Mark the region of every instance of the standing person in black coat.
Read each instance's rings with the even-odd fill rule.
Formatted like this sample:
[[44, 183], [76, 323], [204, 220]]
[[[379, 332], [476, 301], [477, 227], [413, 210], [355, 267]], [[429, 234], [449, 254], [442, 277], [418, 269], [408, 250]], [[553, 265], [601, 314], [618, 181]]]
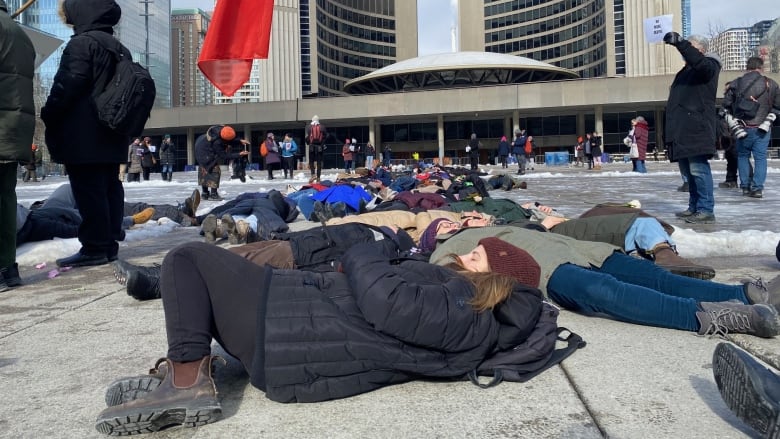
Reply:
[[225, 125], [216, 125], [209, 128], [205, 134], [199, 136], [195, 143], [195, 157], [198, 164], [198, 183], [202, 189], [201, 199], [218, 201], [223, 199], [219, 194], [218, 190], [221, 178], [221, 169], [220, 165], [225, 164], [229, 161], [248, 155], [248, 151], [242, 150], [237, 153], [229, 153], [235, 145], [248, 144], [244, 139], [237, 139], [235, 131], [232, 127]]
[[172, 175], [175, 163], [175, 145], [171, 140], [171, 135], [166, 134], [160, 147], [159, 151], [162, 179], [165, 181], [172, 181]]
[[372, 244], [359, 244], [349, 249], [342, 259], [339, 271], [322, 273], [261, 267], [233, 253], [201, 243], [186, 243], [169, 252], [162, 264], [161, 288], [168, 338], [168, 358], [158, 361], [156, 369], [143, 379], [160, 383], [153, 391], [129, 395], [121, 389], [131, 378], [114, 382], [107, 394], [108, 407], [98, 416], [96, 428], [104, 434], [131, 434], [157, 430], [174, 425], [196, 426], [217, 421], [222, 414], [212, 374], [211, 338], [215, 339], [247, 369], [252, 384], [276, 402], [317, 402], [351, 396], [422, 377], [460, 379], [496, 352], [516, 346], [527, 338], [539, 319], [542, 307], [541, 294], [533, 285], [539, 284], [539, 266], [527, 253], [498, 239], [488, 238], [466, 255], [457, 256], [451, 266], [443, 267], [416, 260], [392, 261], [397, 255], [383, 254]]
[[[46, 103], [40, 114], [46, 126], [46, 143], [52, 158], [55, 162], [64, 164], [82, 219], [78, 237], [82, 247], [76, 254], [56, 261], [58, 266], [84, 266], [105, 264], [117, 258], [118, 241], [125, 239], [122, 227], [124, 196], [122, 183], [117, 179], [118, 164], [127, 162], [127, 146], [130, 142], [129, 136], [116, 132], [99, 121], [92, 97], [112, 78], [116, 63], [114, 56], [97, 41], [85, 33], [103, 33], [111, 35], [121, 16], [121, 9], [114, 0], [65, 0], [61, 4], [61, 15], [75, 32], [65, 47]], [[122, 47], [125, 57], [132, 57], [127, 48]]]
[[508, 144], [506, 136], [502, 136], [502, 137], [498, 145], [497, 152], [501, 164], [504, 169], [508, 167], [507, 160], [510, 150], [509, 144]]
[[674, 214], [689, 223], [715, 223], [713, 181], [709, 159], [716, 154], [716, 95], [721, 63], [714, 55], [707, 54], [708, 42], [706, 38], [694, 35], [685, 40], [677, 32], [669, 32], [664, 37], [664, 42], [675, 47], [680, 53], [685, 61], [685, 65], [677, 74], [671, 86], [666, 108], [665, 135], [668, 156], [671, 162], [679, 162], [681, 172], [688, 185], [689, 192], [688, 209]]
[[479, 158], [479, 151], [482, 144], [478, 139], [476, 133], [472, 133], [469, 141], [466, 148], [470, 158], [470, 170], [474, 171], [478, 170]]

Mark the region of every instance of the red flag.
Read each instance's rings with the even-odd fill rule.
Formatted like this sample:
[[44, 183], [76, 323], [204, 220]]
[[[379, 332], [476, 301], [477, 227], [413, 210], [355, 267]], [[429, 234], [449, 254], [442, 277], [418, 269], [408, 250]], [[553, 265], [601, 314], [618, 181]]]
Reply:
[[217, 4], [198, 61], [198, 66], [206, 78], [226, 96], [231, 96], [244, 84], [249, 80], [253, 59], [264, 59], [268, 57], [270, 35], [274, 0], [220, 0]]

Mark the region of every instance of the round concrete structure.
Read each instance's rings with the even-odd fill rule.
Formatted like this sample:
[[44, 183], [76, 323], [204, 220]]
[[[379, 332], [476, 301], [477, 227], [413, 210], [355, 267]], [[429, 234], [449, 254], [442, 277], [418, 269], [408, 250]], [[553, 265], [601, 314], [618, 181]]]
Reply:
[[423, 90], [537, 82], [580, 78], [576, 72], [524, 57], [486, 52], [452, 52], [418, 57], [398, 62], [347, 82], [344, 87], [345, 92], [352, 95], [395, 92], [413, 90]]

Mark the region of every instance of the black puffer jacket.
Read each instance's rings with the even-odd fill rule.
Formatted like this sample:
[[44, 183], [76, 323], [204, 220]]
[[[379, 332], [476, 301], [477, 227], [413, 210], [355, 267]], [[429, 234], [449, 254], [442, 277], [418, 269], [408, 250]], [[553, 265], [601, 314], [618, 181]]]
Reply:
[[33, 99], [33, 82], [35, 53], [32, 42], [19, 25], [8, 16], [6, 2], [0, 0], [0, 162], [12, 162], [29, 158], [35, 125], [35, 107]]
[[163, 165], [175, 165], [175, 144], [172, 142], [167, 142], [163, 141], [159, 148], [160, 164]]
[[[101, 91], [113, 74], [116, 63], [111, 53], [84, 32], [92, 31], [113, 34], [113, 28], [119, 21], [122, 12], [114, 0], [65, 0], [63, 6], [70, 24], [74, 25], [74, 33], [64, 50], [46, 103], [41, 112], [41, 117], [46, 125], [46, 142], [52, 158], [55, 162], [67, 164], [80, 164], [99, 163], [103, 164], [124, 163], [127, 159], [127, 146], [130, 142], [130, 137], [115, 132], [99, 122], [93, 102], [93, 93]], [[132, 56], [126, 51], [125, 56]]]
[[676, 75], [671, 87], [666, 109], [665, 130], [665, 141], [670, 162], [697, 156], [713, 156], [716, 152], [716, 93], [721, 64], [716, 57], [703, 54], [688, 41], [684, 39], [676, 46], [687, 64]]
[[206, 133], [198, 137], [195, 142], [195, 157], [198, 164], [210, 172], [214, 166], [225, 164], [230, 160], [237, 159], [240, 157], [239, 153], [228, 153], [236, 147], [242, 144], [237, 138], [228, 142], [220, 138], [219, 133], [224, 125], [217, 125], [209, 128]]
[[[394, 266], [370, 244], [360, 244], [349, 250], [342, 260], [343, 273], [334, 272], [320, 273], [291, 270], [273, 270], [267, 288], [262, 289], [268, 298], [260, 303], [258, 312], [265, 325], [258, 325], [256, 357], [250, 374], [254, 385], [264, 390], [269, 399], [280, 402], [315, 402], [350, 396], [420, 377], [459, 378], [475, 368], [501, 344], [514, 345], [526, 337], [537, 321], [541, 304], [538, 289], [531, 292], [518, 290], [515, 294], [532, 304], [529, 318], [503, 323], [490, 312], [475, 313], [468, 303], [473, 295], [473, 284], [449, 269], [418, 261], [406, 260]], [[519, 306], [517, 301], [507, 301], [512, 306]]]

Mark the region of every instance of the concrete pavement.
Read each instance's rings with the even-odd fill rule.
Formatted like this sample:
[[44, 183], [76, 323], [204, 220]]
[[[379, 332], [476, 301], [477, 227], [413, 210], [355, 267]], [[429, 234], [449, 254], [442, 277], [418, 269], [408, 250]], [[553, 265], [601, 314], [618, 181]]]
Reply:
[[[700, 337], [687, 332], [634, 325], [562, 311], [559, 323], [582, 335], [588, 344], [561, 365], [524, 384], [505, 383], [485, 391], [467, 382], [443, 383], [413, 382], [346, 399], [314, 404], [280, 404], [268, 400], [248, 383], [247, 377], [235, 360], [217, 370], [217, 383], [225, 412], [223, 421], [196, 429], [176, 429], [147, 436], [164, 438], [281, 437], [334, 438], [456, 437], [575, 438], [744, 438], [754, 434], [722, 403], [712, 376], [711, 355], [719, 340]], [[137, 302], [125, 294], [125, 289], [114, 281], [111, 266], [73, 269], [49, 280], [44, 269], [23, 268], [24, 285], [0, 295], [0, 438], [79, 438], [102, 437], [94, 428], [95, 417], [105, 406], [103, 396], [106, 385], [117, 377], [145, 372], [167, 351], [161, 301]], [[157, 262], [177, 243], [200, 239], [195, 228], [181, 228], [162, 237], [129, 243], [121, 248], [120, 257], [143, 265]], [[773, 279], [780, 267], [773, 255], [747, 257], [698, 259], [717, 268], [716, 281], [737, 282], [747, 269]], [[780, 367], [780, 340], [735, 336], [730, 339]], [[780, 200], [768, 196], [761, 207], [777, 210]], [[766, 217], [767, 225], [777, 220]]]

